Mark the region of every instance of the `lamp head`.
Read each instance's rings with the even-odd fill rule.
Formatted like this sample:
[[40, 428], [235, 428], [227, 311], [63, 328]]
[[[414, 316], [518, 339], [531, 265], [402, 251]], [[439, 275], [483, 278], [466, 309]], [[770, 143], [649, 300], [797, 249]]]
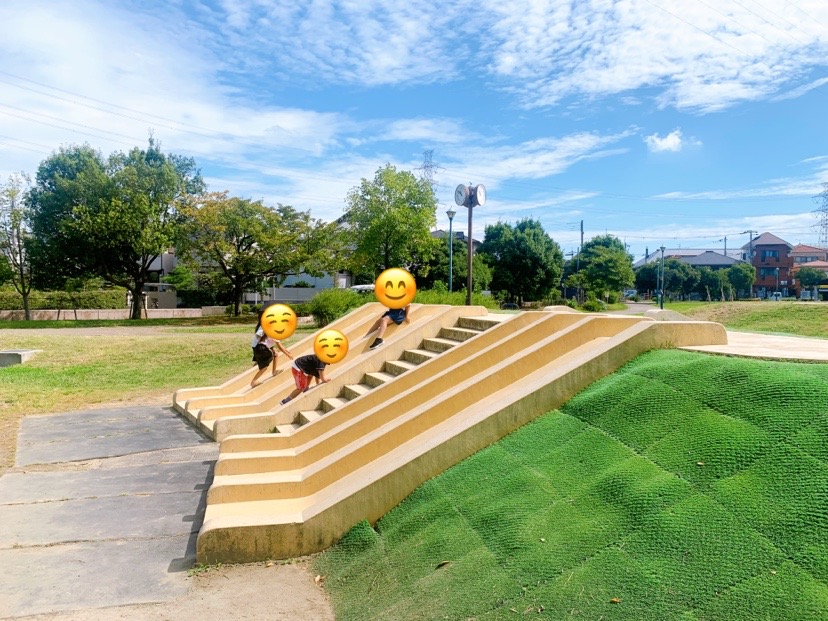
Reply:
[[446, 211], [446, 214], [451, 222], [452, 219], [453, 221], [453, 217], [456, 215], [456, 211], [454, 209], [450, 208]]

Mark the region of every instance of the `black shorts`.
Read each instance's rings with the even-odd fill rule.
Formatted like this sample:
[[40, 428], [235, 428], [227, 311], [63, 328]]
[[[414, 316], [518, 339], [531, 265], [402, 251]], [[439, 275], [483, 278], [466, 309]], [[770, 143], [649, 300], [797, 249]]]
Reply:
[[273, 359], [273, 354], [272, 350], [262, 343], [260, 343], [253, 347], [253, 362], [257, 363], [259, 370], [264, 369], [269, 366]]

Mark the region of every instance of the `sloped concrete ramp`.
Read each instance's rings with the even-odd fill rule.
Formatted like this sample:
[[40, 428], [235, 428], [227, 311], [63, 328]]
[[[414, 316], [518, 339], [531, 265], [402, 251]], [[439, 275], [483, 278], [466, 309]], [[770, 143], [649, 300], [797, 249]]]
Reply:
[[[223, 404], [218, 407], [244, 408], [214, 419], [222, 443], [196, 548], [199, 562], [245, 562], [303, 555], [327, 548], [360, 520], [376, 521], [423, 482], [562, 403], [594, 381], [610, 373], [643, 352], [656, 348], [725, 344], [728, 340], [723, 326], [710, 322], [654, 321], [649, 318], [584, 314], [556, 310], [493, 315], [478, 307], [419, 307], [411, 324], [393, 333], [381, 348], [367, 351], [368, 338], [360, 341], [329, 383], [314, 389], [285, 406], [271, 407], [273, 396], [250, 403]], [[379, 315], [372, 310], [351, 315], [361, 328]]]

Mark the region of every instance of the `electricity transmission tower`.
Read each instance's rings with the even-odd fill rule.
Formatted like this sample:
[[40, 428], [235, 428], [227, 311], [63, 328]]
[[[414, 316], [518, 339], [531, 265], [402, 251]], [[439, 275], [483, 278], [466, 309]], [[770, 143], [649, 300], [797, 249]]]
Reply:
[[823, 192], [813, 197], [814, 201], [819, 205], [813, 212], [818, 221], [814, 226], [818, 233], [819, 238], [818, 245], [821, 249], [828, 247], [828, 183], [825, 183]]
[[435, 171], [439, 171], [440, 169], [439, 165], [434, 164], [432, 160], [433, 154], [433, 150], [426, 150], [423, 155], [424, 155], [423, 164], [416, 170], [419, 170], [421, 179], [425, 180], [431, 187], [436, 197], [436, 193], [438, 185], [434, 178]]

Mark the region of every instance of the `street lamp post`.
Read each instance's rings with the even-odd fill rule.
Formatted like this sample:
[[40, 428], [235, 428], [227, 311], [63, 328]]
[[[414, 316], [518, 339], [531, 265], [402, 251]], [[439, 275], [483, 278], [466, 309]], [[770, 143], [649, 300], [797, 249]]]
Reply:
[[471, 305], [472, 301], [472, 279], [473, 257], [472, 218], [472, 213], [473, 207], [484, 205], [486, 200], [486, 188], [481, 184], [474, 186], [471, 185], [467, 186], [461, 184], [456, 187], [455, 194], [455, 201], [458, 206], [464, 206], [468, 208], [468, 265], [466, 305]]
[[450, 222], [449, 237], [449, 262], [448, 285], [449, 292], [452, 292], [453, 265], [453, 235], [452, 226], [453, 218], [457, 212], [450, 207], [446, 212]]
[[665, 246], [660, 246], [661, 254], [661, 277], [660, 300], [660, 308], [663, 309], [664, 307], [664, 256]]
[[777, 267], [776, 266], [775, 271], [776, 283], [775, 292], [779, 293], [779, 268]]

